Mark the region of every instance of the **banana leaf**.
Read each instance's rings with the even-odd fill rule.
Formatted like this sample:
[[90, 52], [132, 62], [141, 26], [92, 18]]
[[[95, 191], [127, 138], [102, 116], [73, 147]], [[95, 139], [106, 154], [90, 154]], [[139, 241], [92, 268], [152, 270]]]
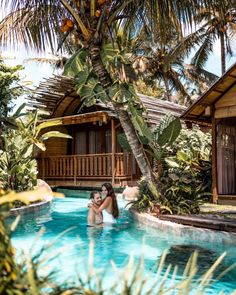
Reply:
[[44, 141], [48, 139], [53, 137], [64, 138], [73, 139], [71, 138], [73, 137], [68, 134], [63, 133], [58, 131], [51, 131], [44, 133], [39, 139], [39, 141]]
[[179, 118], [175, 118], [172, 114], [168, 114], [162, 118], [159, 124], [154, 132], [155, 134], [155, 140], [158, 144], [160, 146], [169, 145], [170, 147], [179, 135], [182, 128], [181, 123]]
[[123, 149], [130, 152], [132, 151], [129, 143], [125, 134], [123, 133], [118, 133], [117, 135], [117, 139], [119, 143]]
[[63, 74], [67, 76], [74, 77], [81, 71], [85, 69], [83, 68], [86, 67], [86, 60], [88, 53], [87, 49], [85, 49], [83, 48], [73, 54], [71, 58], [66, 62]]

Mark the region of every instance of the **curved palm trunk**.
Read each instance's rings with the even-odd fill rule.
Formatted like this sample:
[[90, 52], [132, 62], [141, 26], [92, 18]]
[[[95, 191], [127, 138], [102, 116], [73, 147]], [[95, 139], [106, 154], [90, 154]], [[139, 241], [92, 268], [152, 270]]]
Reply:
[[137, 136], [136, 131], [133, 125], [127, 112], [121, 109], [114, 103], [113, 102], [113, 106], [119, 118], [122, 127], [124, 131], [131, 148], [136, 160], [143, 175], [149, 179], [152, 179], [152, 172], [147, 158], [144, 152], [143, 147], [140, 142]]
[[226, 64], [225, 49], [225, 42], [224, 33], [222, 32], [220, 32], [220, 36], [221, 50], [221, 66], [222, 76], [225, 73], [226, 69]]
[[[149, 179], [152, 179], [152, 171], [142, 146], [137, 136], [136, 131], [128, 114], [124, 109], [123, 111], [123, 106], [114, 103], [111, 98], [111, 102], [113, 106], [115, 111], [117, 114], [121, 124], [131, 148], [134, 156], [137, 162], [142, 174]], [[93, 44], [90, 49], [90, 56], [93, 68], [97, 75], [100, 82], [104, 88], [109, 97], [108, 87], [112, 85], [112, 80], [109, 74], [104, 66], [100, 56], [100, 49], [99, 45]]]
[[164, 95], [165, 95], [165, 98], [169, 101], [171, 101], [171, 91], [170, 91], [167, 79], [165, 76], [165, 74], [163, 78], [163, 79], [166, 91]]

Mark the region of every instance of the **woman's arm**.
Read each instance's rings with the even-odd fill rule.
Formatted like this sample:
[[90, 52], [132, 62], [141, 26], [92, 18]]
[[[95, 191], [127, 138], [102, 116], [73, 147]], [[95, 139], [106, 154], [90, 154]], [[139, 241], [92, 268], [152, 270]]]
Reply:
[[103, 211], [101, 210], [107, 209], [110, 204], [111, 200], [112, 201], [111, 197], [106, 197], [104, 201], [99, 208], [98, 208], [93, 205], [92, 206], [93, 210], [98, 214], [99, 213]]

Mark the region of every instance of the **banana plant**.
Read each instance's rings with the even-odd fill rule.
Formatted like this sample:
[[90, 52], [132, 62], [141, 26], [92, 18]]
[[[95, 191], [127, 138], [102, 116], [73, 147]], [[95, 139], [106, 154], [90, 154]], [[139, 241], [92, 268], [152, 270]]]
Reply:
[[26, 136], [27, 139], [29, 144], [29, 148], [32, 149], [33, 146], [36, 146], [43, 151], [47, 150], [46, 149], [44, 142], [50, 138], [55, 137], [66, 138], [70, 139], [73, 138], [69, 135], [58, 131], [48, 131], [43, 133], [44, 129], [56, 126], [62, 125], [62, 121], [59, 119], [54, 119], [49, 121], [41, 122], [40, 124], [39, 117], [39, 113], [36, 111], [29, 116], [23, 117], [25, 118], [20, 118], [17, 123], [18, 128], [22, 134]]
[[[165, 152], [163, 157], [165, 170], [162, 176], [159, 180], [157, 184], [159, 192], [159, 200], [155, 199], [148, 189], [145, 181], [140, 182], [139, 185], [140, 196], [137, 201], [133, 202], [133, 208], [142, 211], [152, 210], [157, 203], [159, 204], [160, 214], [197, 214], [201, 211], [199, 205], [205, 202], [210, 202], [212, 197], [211, 188], [211, 137], [210, 133], [202, 132], [198, 126], [193, 126], [192, 130], [182, 129], [179, 136], [172, 144], [172, 146], [167, 146], [167, 155]], [[162, 136], [159, 136], [159, 143], [164, 144], [166, 140], [162, 140]], [[163, 132], [158, 125], [158, 133], [161, 134]], [[151, 214], [155, 213], [153, 209]], [[171, 138], [170, 143], [173, 142]]]
[[57, 126], [62, 124], [61, 120], [52, 120], [48, 122], [44, 122], [38, 123], [38, 112], [34, 112], [24, 117], [19, 117], [15, 121], [17, 125], [17, 129], [8, 129], [2, 134], [3, 142], [3, 148], [0, 152], [0, 187], [7, 190], [9, 189], [17, 191], [17, 192], [31, 189], [36, 185], [37, 179], [37, 163], [33, 156], [33, 148], [36, 146], [44, 151], [46, 149], [44, 141], [52, 137], [56, 137], [71, 138], [71, 136], [57, 131], [50, 131], [43, 133], [43, 129], [50, 127]]
[[[161, 120], [159, 124], [153, 131], [149, 128], [147, 124], [143, 118], [143, 110], [137, 110], [134, 106], [130, 105], [131, 115], [132, 121], [138, 133], [140, 139], [146, 147], [146, 151], [152, 156], [156, 163], [157, 167], [158, 177], [162, 176], [163, 170], [163, 162], [169, 147], [171, 147], [179, 135], [181, 130], [181, 123], [179, 118], [175, 117], [169, 113], [164, 116]], [[119, 134], [118, 139], [123, 148], [130, 150], [129, 144], [124, 134]]]

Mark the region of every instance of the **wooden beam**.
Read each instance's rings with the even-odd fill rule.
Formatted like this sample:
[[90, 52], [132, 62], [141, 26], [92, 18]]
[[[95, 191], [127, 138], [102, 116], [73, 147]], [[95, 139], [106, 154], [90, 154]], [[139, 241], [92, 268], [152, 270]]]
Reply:
[[236, 117], [236, 106], [226, 106], [228, 107], [224, 107], [216, 109], [215, 113], [215, 117], [216, 119], [223, 118]]
[[[195, 103], [191, 105], [181, 117], [181, 118], [186, 119], [188, 119], [191, 113], [197, 106], [202, 104], [211, 93], [215, 91], [215, 92], [219, 92], [220, 91], [216, 88], [219, 87], [221, 87], [226, 78], [232, 76], [231, 78], [233, 78], [233, 76], [231, 73], [236, 69], [236, 65], [233, 65], [228, 71], [211, 86]], [[212, 102], [211, 104], [213, 105], [227, 92], [235, 85], [236, 81], [233, 81], [228, 88], [227, 86], [218, 98], [213, 101]]]
[[222, 97], [236, 85], [236, 81], [234, 81], [229, 87], [228, 86], [224, 92], [222, 92], [222, 94], [213, 102], [214, 106]]
[[207, 106], [205, 109], [205, 114], [206, 116], [210, 116], [211, 114], [211, 106]]
[[77, 184], [76, 181], [77, 183], [77, 160], [75, 156], [73, 158], [73, 162], [74, 166], [73, 164], [73, 170], [74, 182], [74, 186], [78, 185]]
[[[65, 125], [70, 125], [88, 123], [100, 121], [103, 122], [107, 122], [108, 118], [109, 117], [107, 113], [102, 111], [100, 112], [96, 112], [84, 114], [69, 116], [58, 118], [56, 119], [61, 119], [64, 126]], [[50, 120], [51, 119], [47, 120], [50, 121]]]
[[215, 110], [213, 110], [212, 123], [212, 185], [213, 199], [213, 203], [217, 204], [218, 202], [218, 191], [217, 186], [218, 188], [217, 181], [217, 148], [216, 141], [217, 139], [216, 126], [217, 128], [216, 124], [215, 113], [214, 115]]
[[214, 88], [213, 92], [223, 93], [225, 92], [215, 89]]
[[116, 140], [116, 135], [115, 122], [113, 118], [111, 120], [111, 138], [112, 144], [111, 148], [112, 156], [112, 186], [114, 185], [115, 181], [115, 156]]

